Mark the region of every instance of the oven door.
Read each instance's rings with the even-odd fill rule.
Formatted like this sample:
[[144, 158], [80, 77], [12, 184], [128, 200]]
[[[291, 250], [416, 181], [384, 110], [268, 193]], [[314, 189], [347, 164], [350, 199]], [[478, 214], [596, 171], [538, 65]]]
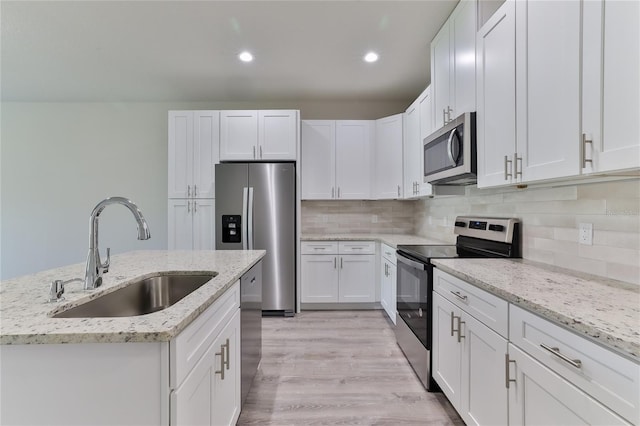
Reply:
[[430, 350], [431, 342], [431, 293], [429, 275], [431, 274], [432, 266], [409, 258], [396, 251], [397, 263], [397, 308], [398, 318], [402, 319], [425, 347]]

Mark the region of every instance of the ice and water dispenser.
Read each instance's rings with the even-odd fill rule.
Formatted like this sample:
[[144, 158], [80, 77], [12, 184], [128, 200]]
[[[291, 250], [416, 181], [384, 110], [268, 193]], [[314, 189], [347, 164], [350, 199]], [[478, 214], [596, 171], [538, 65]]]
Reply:
[[222, 243], [238, 243], [242, 242], [241, 237], [241, 215], [222, 215]]

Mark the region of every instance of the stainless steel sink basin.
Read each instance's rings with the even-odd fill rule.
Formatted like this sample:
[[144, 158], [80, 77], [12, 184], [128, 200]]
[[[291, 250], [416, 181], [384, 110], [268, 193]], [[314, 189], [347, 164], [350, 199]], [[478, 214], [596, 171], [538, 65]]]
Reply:
[[174, 304], [203, 285], [218, 274], [214, 273], [187, 274], [159, 274], [136, 281], [124, 287], [80, 305], [54, 315], [55, 318], [119, 317], [136, 316], [160, 311]]

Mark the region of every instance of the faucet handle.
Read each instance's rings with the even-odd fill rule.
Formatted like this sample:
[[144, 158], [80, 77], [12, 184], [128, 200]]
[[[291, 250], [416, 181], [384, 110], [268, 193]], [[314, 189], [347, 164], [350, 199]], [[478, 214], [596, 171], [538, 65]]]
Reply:
[[105, 262], [100, 265], [101, 268], [103, 268], [103, 273], [107, 273], [109, 271], [110, 261], [110, 248], [107, 248], [107, 258]]

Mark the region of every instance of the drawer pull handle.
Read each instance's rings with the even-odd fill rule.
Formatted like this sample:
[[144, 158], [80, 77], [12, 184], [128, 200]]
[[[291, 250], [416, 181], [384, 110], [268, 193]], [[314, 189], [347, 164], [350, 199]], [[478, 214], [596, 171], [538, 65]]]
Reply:
[[224, 345], [221, 345], [226, 347], [226, 355], [224, 363], [225, 366], [228, 371], [230, 367], [230, 343], [228, 338], [227, 337], [226, 342]]
[[508, 390], [509, 388], [509, 383], [512, 382], [516, 383], [516, 380], [510, 378], [509, 363], [514, 363], [515, 365], [516, 361], [514, 360], [510, 360], [509, 358], [509, 354], [505, 354], [505, 385]]
[[450, 291], [451, 293], [460, 299], [464, 301], [467, 301], [468, 297], [465, 295], [463, 295], [458, 292]]
[[224, 380], [225, 376], [225, 359], [224, 361], [225, 356], [224, 345], [221, 345], [221, 351], [215, 353], [216, 356], [220, 356], [221, 357], [220, 370], [216, 370], [214, 374], [220, 374], [221, 380]]
[[314, 247], [314, 250], [324, 250], [327, 248], [323, 247]]
[[581, 360], [577, 359], [571, 359], [569, 358], [565, 355], [561, 353], [558, 347], [550, 347], [542, 343], [542, 344], [539, 345], [544, 349], [576, 368], [581, 368], [582, 363]]

